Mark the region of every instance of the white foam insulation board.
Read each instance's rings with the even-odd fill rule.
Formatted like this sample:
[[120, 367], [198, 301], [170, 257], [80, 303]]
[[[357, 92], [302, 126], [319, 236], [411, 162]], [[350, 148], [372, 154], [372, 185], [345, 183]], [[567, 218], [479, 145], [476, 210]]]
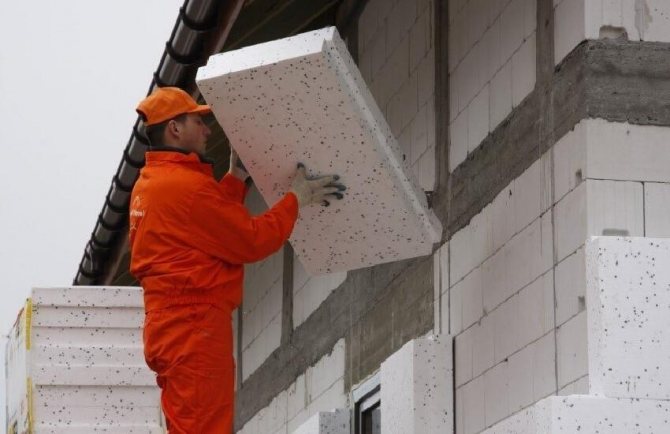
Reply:
[[198, 71], [195, 82], [249, 172], [265, 201], [271, 206], [289, 190], [298, 162], [303, 162], [311, 175], [339, 174], [347, 189], [344, 200], [333, 200], [329, 207], [314, 205], [302, 209], [290, 242], [308, 272], [314, 275], [355, 269], [430, 254], [434, 243], [440, 240], [442, 229], [439, 221], [428, 207], [424, 193], [408, 166], [402, 159], [399, 145], [336, 29], [331, 27], [212, 56]]

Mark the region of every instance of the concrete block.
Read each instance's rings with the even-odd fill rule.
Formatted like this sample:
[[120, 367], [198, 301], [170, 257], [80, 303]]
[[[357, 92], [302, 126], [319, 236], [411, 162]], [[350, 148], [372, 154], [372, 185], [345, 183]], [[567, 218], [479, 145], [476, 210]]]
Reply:
[[[440, 239], [441, 228], [432, 211], [428, 210], [424, 195], [414, 177], [404, 172], [398, 144], [335, 28], [325, 29], [215, 55], [198, 72], [196, 81], [202, 93], [253, 177], [267, 203], [275, 203], [287, 191], [299, 157], [313, 173], [337, 172], [346, 185], [348, 178], [365, 177], [370, 181], [349, 187], [346, 200], [329, 208], [315, 207], [303, 210], [290, 241], [311, 274], [343, 271], [432, 253], [432, 244]], [[408, 75], [409, 45], [406, 41], [405, 63], [391, 68], [386, 79], [404, 84]], [[359, 157], [352, 160], [349, 153], [342, 153], [343, 142], [350, 144]], [[255, 95], [262, 100], [274, 98], [283, 104], [260, 105]], [[350, 138], [341, 143], [324, 140], [325, 136]], [[341, 237], [341, 233], [351, 233], [355, 226], [359, 235], [350, 239]], [[368, 187], [375, 190], [375, 200], [370, 200], [365, 192]], [[304, 66], [305, 74], [295, 74], [296, 63]], [[319, 82], [319, 91], [314, 91], [308, 83]], [[393, 213], [377, 214], [379, 209], [394, 209]], [[374, 234], [374, 229], [388, 235], [382, 238]], [[331, 230], [322, 231], [326, 219]], [[399, 78], [394, 75], [393, 68], [398, 68]], [[417, 88], [407, 84], [409, 93]], [[259, 75], [265, 79], [250, 79]], [[367, 198], [356, 204], [357, 198]]]
[[493, 250], [495, 251], [502, 247], [515, 233], [515, 224], [514, 199], [516, 186], [514, 181], [505, 187], [497, 196], [491, 204], [491, 216], [493, 243]]
[[572, 317], [586, 308], [586, 275], [584, 249], [580, 248], [577, 252], [572, 254], [559, 263], [556, 267], [556, 322], [559, 326]]
[[344, 339], [340, 339], [334, 347], [331, 353], [322, 357], [316, 365], [308, 368], [305, 374], [305, 381], [308, 401], [313, 401], [331, 387], [335, 383], [344, 376], [345, 352], [345, 346]]
[[455, 366], [455, 377], [456, 387], [459, 387], [473, 378], [473, 363], [474, 327], [472, 327], [455, 336], [455, 356], [454, 360]]
[[289, 421], [296, 417], [299, 413], [307, 408], [308, 403], [306, 389], [305, 374], [301, 374], [291, 385], [287, 390], [287, 420]]
[[450, 242], [446, 242], [440, 249], [440, 263], [441, 285], [440, 290], [443, 295], [448, 289], [450, 285], [450, 271], [449, 267], [450, 261]]
[[498, 363], [502, 361], [518, 349], [519, 342], [520, 324], [518, 316], [519, 306], [518, 308], [519, 296], [515, 295], [496, 308], [493, 312], [488, 314], [491, 319], [494, 338], [494, 363]]
[[511, 59], [513, 54], [523, 44], [524, 24], [524, 18], [525, 0], [511, 0], [507, 5], [501, 15], [501, 53], [503, 60]]
[[409, 127], [410, 133], [410, 147], [411, 151], [408, 158], [411, 164], [414, 164], [426, 150], [428, 146], [428, 115], [429, 105], [425, 103], [416, 114]]
[[404, 433], [453, 432], [453, 395], [448, 392], [453, 391], [452, 340], [450, 336], [445, 335], [437, 337], [421, 338], [410, 341], [381, 364], [381, 421], [382, 433]]
[[494, 323], [490, 316], [485, 316], [477, 325], [473, 326], [473, 377], [477, 377], [494, 365]]
[[463, 280], [456, 284], [454, 288], [461, 285], [462, 301], [462, 324], [463, 328], [467, 328], [479, 320], [484, 315], [483, 307], [482, 278], [481, 269], [478, 267], [468, 274]]
[[556, 394], [560, 396], [579, 395], [588, 395], [589, 393], [588, 374], [572, 382], [560, 389]]
[[[381, 72], [387, 61], [386, 52], [386, 40], [385, 36], [386, 32], [386, 23], [381, 23], [370, 42], [368, 51], [363, 53], [363, 56], [370, 57], [370, 72], [372, 81], [379, 81]], [[385, 107], [389, 95], [385, 95], [385, 98], [380, 98], [381, 95], [374, 94], [375, 97], [380, 107]]]
[[429, 106], [434, 107], [435, 90], [435, 50], [431, 49], [419, 64], [417, 72], [418, 76], [418, 102], [419, 106], [426, 104], [429, 104]]
[[512, 63], [510, 59], [501, 68], [492, 79], [490, 90], [490, 118], [489, 131], [493, 132], [502, 121], [508, 116], [512, 109]]
[[[534, 33], [523, 42], [521, 46], [514, 54], [512, 58], [512, 103], [514, 107], [518, 106], [522, 101], [527, 96], [533, 91], [536, 81], [536, 38]], [[527, 2], [527, 0], [514, 0], [520, 2]]]
[[558, 202], [569, 192], [576, 188], [585, 178], [586, 166], [587, 132], [587, 121], [582, 121], [575, 126], [573, 130], [564, 135], [552, 148], [554, 164], [554, 175], [555, 201]]
[[509, 382], [508, 365], [507, 361], [503, 361], [485, 373], [484, 378], [485, 390], [484, 394], [485, 414], [485, 421], [486, 426], [490, 426], [494, 424], [509, 415], [510, 411], [509, 402], [509, 392], [510, 386]]
[[500, 45], [501, 43], [501, 27], [500, 20], [496, 20], [487, 30], [482, 39], [481, 42], [486, 52], [486, 64], [483, 71], [489, 81], [491, 80], [504, 64], [507, 59], [502, 58]]
[[348, 408], [347, 395], [344, 389], [344, 378], [340, 378], [325, 391], [311, 401], [307, 409], [307, 413], [310, 415], [323, 411], [331, 411], [343, 408]]
[[412, 25], [410, 29], [410, 64], [409, 62], [410, 72], [414, 71], [422, 59], [424, 58], [431, 46], [431, 41], [433, 34], [431, 24], [431, 17], [432, 9], [428, 9], [421, 11], [416, 20]]
[[559, 261], [575, 251], [585, 242], [587, 234], [587, 191], [586, 182], [583, 182], [576, 188], [569, 193], [555, 205], [554, 218], [557, 259]]
[[453, 73], [463, 57], [465, 52], [463, 47], [465, 43], [464, 40], [467, 39], [465, 20], [458, 14], [459, 18], [450, 23], [448, 33], [448, 45], [449, 57], [448, 61], [449, 65], [449, 74]]
[[644, 236], [643, 197], [642, 183], [630, 182], [587, 180], [587, 214], [588, 222], [587, 231], [588, 235], [606, 235], [614, 233], [625, 234], [632, 236]]
[[509, 357], [507, 365], [507, 372], [508, 376], [507, 380], [509, 397], [508, 399], [509, 413], [513, 413], [533, 403], [533, 378], [531, 374], [533, 369], [533, 346], [527, 346]]
[[[546, 188], [548, 183], [546, 179], [550, 177], [550, 173], [545, 173], [545, 159], [540, 159], [534, 163], [516, 179], [514, 181], [513, 210], [514, 208], [514, 233], [519, 232], [542, 214], [546, 205], [545, 198], [547, 194]], [[547, 193], [551, 194], [551, 190]]]
[[462, 416], [463, 422], [461, 432], [465, 434], [477, 434], [485, 428], [485, 405], [481, 405], [485, 402], [485, 389], [484, 376], [480, 376], [461, 387], [462, 406], [463, 412]]
[[506, 7], [510, 2], [510, 0], [491, 0], [489, 3], [489, 20], [492, 24], [495, 21], [500, 21], [499, 19]]
[[302, 425], [292, 432], [294, 434], [350, 434], [350, 413], [348, 409], [342, 409], [340, 410], [324, 412], [318, 412], [305, 421]]
[[585, 8], [585, 0], [564, 0], [555, 7], [554, 20], [554, 60], [556, 66], [582, 41], [586, 39]]
[[667, 419], [667, 414], [670, 410], [670, 403], [663, 401], [618, 399], [579, 395], [571, 396], [555, 396], [549, 397], [485, 430], [482, 434], [522, 434], [575, 433], [579, 432], [592, 433], [606, 432], [613, 434], [624, 434], [633, 433], [650, 434], [667, 432], [670, 424]]
[[420, 171], [418, 178], [420, 188], [425, 191], [435, 191], [436, 187], [436, 167], [435, 146], [428, 148], [420, 158], [418, 162], [418, 166]]
[[613, 397], [667, 400], [670, 396], [667, 381], [670, 376], [670, 341], [668, 337], [670, 322], [668, 311], [670, 299], [666, 289], [670, 286], [670, 272], [667, 265], [670, 260], [670, 242], [664, 239], [599, 237], [590, 239], [586, 246], [588, 331], [589, 347], [589, 379], [592, 393]]
[[510, 276], [511, 270], [509, 266], [509, 247], [506, 246], [498, 251], [485, 262], [482, 266], [482, 286], [484, 311], [490, 312], [510, 295], [510, 290], [511, 286], [509, 282], [511, 278]]
[[452, 334], [459, 334], [463, 329], [462, 309], [463, 303], [463, 285], [454, 285], [449, 291], [448, 315], [450, 327], [448, 331]]
[[489, 115], [490, 109], [489, 105], [490, 101], [489, 91], [489, 87], [487, 84], [473, 100], [468, 107], [468, 152], [473, 152], [489, 134]]
[[557, 347], [558, 389], [589, 373], [588, 372], [587, 330], [587, 316], [585, 310], [568, 321], [564, 324], [557, 328]]
[[553, 277], [553, 271], [549, 271], [521, 290], [518, 295], [518, 310], [517, 315], [519, 326], [517, 347], [521, 348], [538, 339], [553, 328], [554, 308]]
[[537, 27], [537, 0], [524, 0], [524, 38], [530, 37], [535, 31]]
[[472, 0], [467, 3], [466, 8], [468, 20], [468, 39], [472, 45], [473, 44], [480, 40], [482, 36], [485, 32], [489, 24], [488, 7], [488, 0]]
[[670, 178], [667, 168], [670, 164], [670, 150], [667, 145], [670, 138], [670, 128], [654, 126], [639, 126], [626, 123], [618, 123], [610, 122], [600, 119], [585, 120], [588, 145], [586, 174], [587, 178], [637, 181], [668, 182]]
[[417, 75], [413, 74], [406, 80], [403, 83], [397, 92], [391, 98], [387, 107], [387, 115], [390, 128], [394, 135], [397, 136], [408, 126], [417, 113], [418, 109], [418, 90]]
[[645, 223], [645, 236], [650, 237], [665, 238], [670, 237], [670, 219], [667, 218], [670, 214], [670, 184], [648, 183], [644, 183], [644, 203], [645, 209], [644, 213]]
[[469, 143], [468, 128], [468, 111], [464, 110], [456, 118], [450, 126], [449, 159], [449, 168], [450, 172], [453, 172], [455, 168], [463, 162], [467, 156]]
[[555, 332], [551, 331], [531, 345], [533, 356], [533, 366], [532, 370], [533, 386], [533, 401], [536, 401], [549, 395], [556, 392], [557, 388], [556, 381], [556, 341]]
[[387, 47], [396, 47], [402, 39], [409, 36], [409, 32], [412, 26], [415, 22], [417, 18], [417, 6], [415, 1], [406, 1], [402, 2], [397, 2], [392, 6], [387, 18], [388, 28], [394, 30], [387, 32]]
[[452, 282], [456, 283], [462, 279], [472, 268], [475, 261], [474, 260], [470, 247], [472, 227], [471, 225], [467, 225], [455, 233], [450, 240], [451, 249], [454, 253], [450, 255], [450, 275]]

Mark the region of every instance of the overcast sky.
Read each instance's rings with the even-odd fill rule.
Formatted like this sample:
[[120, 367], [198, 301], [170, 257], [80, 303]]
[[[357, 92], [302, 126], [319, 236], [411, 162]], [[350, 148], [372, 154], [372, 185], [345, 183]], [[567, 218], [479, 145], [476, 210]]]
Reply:
[[[0, 212], [0, 332], [5, 336], [33, 286], [58, 286], [71, 284], [79, 263], [136, 118], [135, 105], [146, 93], [183, 0], [67, 0], [58, 2], [47, 0], [18, 1], [0, 0]], [[5, 430], [5, 376], [0, 374], [0, 433]], [[2, 338], [0, 352], [4, 366], [5, 337]]]

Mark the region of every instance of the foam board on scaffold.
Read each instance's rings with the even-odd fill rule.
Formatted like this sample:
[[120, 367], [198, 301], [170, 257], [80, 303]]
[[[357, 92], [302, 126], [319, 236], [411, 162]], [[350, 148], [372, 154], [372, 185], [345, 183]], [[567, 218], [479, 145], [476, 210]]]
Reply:
[[312, 175], [338, 174], [348, 190], [343, 201], [333, 200], [329, 207], [315, 206], [303, 208], [290, 241], [309, 274], [318, 274], [349, 270], [430, 254], [434, 243], [440, 240], [442, 227], [427, 204], [425, 195], [406, 163], [402, 160], [399, 146], [335, 27], [323, 29], [215, 55], [198, 72], [196, 81], [202, 94], [269, 205], [273, 204], [288, 191], [298, 162], [303, 162]]

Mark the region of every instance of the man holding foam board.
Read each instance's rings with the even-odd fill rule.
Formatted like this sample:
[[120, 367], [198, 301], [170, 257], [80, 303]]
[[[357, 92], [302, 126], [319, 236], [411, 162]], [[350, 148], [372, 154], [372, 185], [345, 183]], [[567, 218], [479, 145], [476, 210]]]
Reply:
[[145, 359], [150, 368], [157, 373], [157, 382], [161, 389], [161, 405], [166, 417], [170, 434], [232, 433], [234, 409], [234, 368], [231, 312], [242, 302], [243, 264], [261, 260], [280, 249], [292, 232], [300, 207], [321, 203], [327, 206], [330, 195], [340, 200], [345, 187], [337, 182], [338, 176], [326, 176], [314, 179], [307, 178], [304, 165], [299, 164], [289, 192], [264, 214], [253, 217], [243, 205], [249, 176], [232, 150], [230, 171], [218, 183], [213, 177], [211, 163], [205, 158], [206, 140], [211, 132], [200, 117], [210, 112], [209, 105], [198, 105], [184, 90], [164, 86], [139, 103], [137, 111], [143, 118], [152, 147], [146, 155], [146, 163], [133, 189], [130, 200], [130, 224], [131, 272], [140, 282], [144, 290], [145, 318], [143, 339]]

